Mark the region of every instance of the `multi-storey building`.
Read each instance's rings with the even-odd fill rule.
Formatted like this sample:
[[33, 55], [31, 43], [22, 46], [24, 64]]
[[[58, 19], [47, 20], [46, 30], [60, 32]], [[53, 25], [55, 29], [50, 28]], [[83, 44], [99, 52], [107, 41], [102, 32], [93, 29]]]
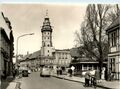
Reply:
[[20, 59], [20, 69], [25, 68], [31, 69], [32, 71], [36, 71], [34, 70], [39, 69], [41, 63], [39, 62], [41, 62], [39, 56], [40, 58], [40, 50], [35, 52], [34, 53], [25, 55], [21, 61]]
[[109, 74], [113, 75], [113, 79], [120, 79], [120, 16], [118, 16], [116, 20], [108, 27], [106, 31], [108, 36], [109, 47], [108, 62], [108, 70]]
[[11, 28], [12, 30], [11, 24], [8, 18], [4, 16], [4, 15], [1, 11], [0, 13], [0, 24], [1, 22], [0, 27], [0, 52], [1, 50], [0, 55], [0, 65], [1, 63], [0, 68], [1, 68], [0, 71], [1, 73], [0, 74], [5, 77], [12, 75], [13, 65], [12, 59], [13, 55], [13, 49], [14, 51], [13, 44], [14, 39], [13, 36], [12, 32]]
[[68, 68], [71, 62], [71, 58], [70, 51], [69, 49], [64, 49], [62, 50], [56, 49], [53, 56], [54, 56], [55, 60], [54, 58], [54, 67], [60, 67], [64, 70], [65, 70], [67, 66]]

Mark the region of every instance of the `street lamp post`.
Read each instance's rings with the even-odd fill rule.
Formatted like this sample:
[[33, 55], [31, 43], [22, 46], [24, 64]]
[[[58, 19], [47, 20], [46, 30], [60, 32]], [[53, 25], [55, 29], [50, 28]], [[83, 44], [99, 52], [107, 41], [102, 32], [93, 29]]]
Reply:
[[18, 64], [18, 42], [20, 38], [28, 35], [34, 35], [34, 33], [28, 33], [30, 34], [25, 34], [21, 35], [18, 37], [17, 37], [16, 50], [16, 61]]

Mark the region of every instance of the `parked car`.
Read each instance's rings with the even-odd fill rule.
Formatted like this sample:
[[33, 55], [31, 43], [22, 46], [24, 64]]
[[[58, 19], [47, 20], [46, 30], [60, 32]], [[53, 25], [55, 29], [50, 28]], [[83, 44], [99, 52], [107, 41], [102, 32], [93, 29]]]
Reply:
[[24, 77], [28, 77], [28, 73], [29, 75], [28, 70], [22, 70], [22, 76]]
[[51, 71], [49, 67], [45, 66], [41, 69], [40, 74], [41, 77], [47, 76], [50, 77], [51, 75]]

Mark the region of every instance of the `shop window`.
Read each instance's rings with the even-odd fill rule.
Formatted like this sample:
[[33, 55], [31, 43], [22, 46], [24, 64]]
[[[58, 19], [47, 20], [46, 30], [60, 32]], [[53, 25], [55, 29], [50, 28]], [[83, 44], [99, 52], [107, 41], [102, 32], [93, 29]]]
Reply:
[[87, 65], [84, 65], [84, 70], [87, 70]]

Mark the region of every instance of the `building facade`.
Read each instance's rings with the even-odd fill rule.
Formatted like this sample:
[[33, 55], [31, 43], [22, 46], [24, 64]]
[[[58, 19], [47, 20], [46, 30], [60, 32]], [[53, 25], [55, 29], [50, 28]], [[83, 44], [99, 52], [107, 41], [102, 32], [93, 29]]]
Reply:
[[0, 27], [0, 52], [1, 50], [0, 55], [0, 59], [1, 57], [0, 62], [0, 69], [1, 67], [0, 71], [2, 76], [4, 77], [11, 76], [12, 75], [13, 65], [12, 59], [13, 57], [13, 49], [14, 51], [13, 44], [14, 39], [13, 36], [12, 32], [11, 28], [12, 30], [11, 24], [8, 18], [4, 16], [4, 15], [1, 11], [0, 16], [0, 24], [1, 22]]
[[36, 69], [39, 69], [41, 63], [39, 62], [41, 62], [40, 59], [40, 50], [35, 52], [34, 53], [25, 55], [21, 61], [20, 62], [20, 69], [27, 68], [33, 71], [36, 71]]
[[113, 75], [113, 79], [117, 79], [120, 80], [120, 16], [118, 16], [116, 20], [108, 27], [106, 31], [108, 36], [109, 47], [108, 62], [108, 68], [109, 74]]
[[56, 49], [54, 53], [54, 66], [55, 68], [60, 67], [64, 70], [68, 67], [69, 67], [70, 63], [71, 63], [71, 59], [70, 50], [68, 49], [64, 49], [62, 50]]
[[[82, 72], [87, 71], [90, 69], [92, 70], [96, 70], [99, 69], [99, 62], [94, 58], [91, 59], [91, 58], [86, 57], [84, 53], [81, 51], [84, 51], [80, 48], [72, 48], [70, 52], [72, 59], [70, 66], [74, 66], [75, 68], [75, 75], [82, 75]], [[107, 69], [107, 62], [108, 61], [104, 60], [103, 65], [103, 67]]]

